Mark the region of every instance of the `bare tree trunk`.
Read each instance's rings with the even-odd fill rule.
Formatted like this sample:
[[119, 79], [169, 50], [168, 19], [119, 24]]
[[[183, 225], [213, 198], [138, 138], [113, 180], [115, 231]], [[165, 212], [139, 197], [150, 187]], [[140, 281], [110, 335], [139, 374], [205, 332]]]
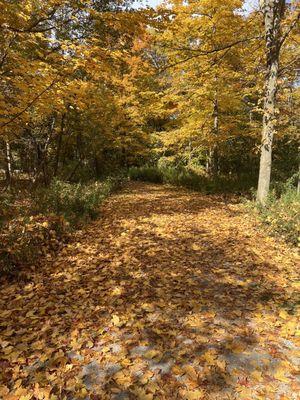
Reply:
[[297, 193], [299, 196], [300, 192], [300, 145], [298, 148], [299, 164], [298, 174], [297, 187]]
[[64, 133], [65, 122], [65, 118], [66, 114], [64, 112], [61, 117], [61, 125], [57, 141], [57, 145], [55, 162], [54, 171], [54, 177], [57, 177], [58, 173], [58, 170], [60, 162], [60, 157], [62, 144], [62, 140]]
[[265, 93], [264, 104], [263, 121], [262, 138], [260, 164], [258, 185], [257, 200], [260, 204], [265, 205], [268, 196], [270, 184], [272, 161], [272, 145], [275, 132], [276, 122], [276, 95], [278, 88], [278, 81], [279, 61], [281, 41], [280, 34], [280, 28], [285, 6], [285, 0], [261, 0], [261, 7], [264, 17], [265, 34], [267, 66], [265, 85]]
[[[209, 150], [207, 168], [208, 166], [208, 172], [212, 175], [216, 175], [218, 172], [218, 162], [217, 145], [215, 142], [210, 148]], [[214, 140], [217, 140], [217, 138], [219, 131], [219, 111], [218, 96], [217, 91], [216, 89], [213, 104], [213, 133], [215, 137]]]
[[5, 170], [7, 186], [10, 187], [12, 183], [12, 167], [11, 150], [9, 141], [6, 141], [5, 144], [5, 150], [6, 166]]

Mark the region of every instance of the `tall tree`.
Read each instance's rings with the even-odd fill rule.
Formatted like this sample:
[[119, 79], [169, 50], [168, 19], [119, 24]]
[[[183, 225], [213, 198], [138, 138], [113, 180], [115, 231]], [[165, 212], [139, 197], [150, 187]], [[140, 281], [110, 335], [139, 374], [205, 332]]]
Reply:
[[278, 82], [279, 62], [281, 43], [282, 45], [281, 29], [282, 21], [285, 9], [285, 0], [261, 0], [260, 4], [264, 19], [265, 35], [266, 61], [266, 73], [265, 88], [264, 105], [263, 118], [262, 139], [260, 163], [257, 197], [258, 202], [262, 204], [266, 203], [270, 185], [271, 170], [272, 162], [272, 147], [275, 130], [276, 120], [276, 96], [278, 89]]

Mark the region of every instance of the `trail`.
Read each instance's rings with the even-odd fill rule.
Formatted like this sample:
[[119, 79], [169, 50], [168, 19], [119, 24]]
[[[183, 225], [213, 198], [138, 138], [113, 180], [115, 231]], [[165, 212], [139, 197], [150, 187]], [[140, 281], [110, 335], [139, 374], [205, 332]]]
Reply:
[[132, 183], [110, 198], [103, 206], [101, 218], [74, 234], [72, 239], [54, 259], [49, 258], [41, 269], [31, 276], [28, 283], [8, 283], [1, 288], [0, 311], [0, 372], [0, 398], [7, 400], [56, 399], [143, 399], [234, 400], [238, 399], [289, 400], [299, 399], [299, 380], [297, 374], [299, 363], [299, 331], [296, 305], [296, 295], [298, 291], [296, 254], [283, 244], [265, 235], [245, 213], [240, 205], [224, 201], [223, 197], [203, 195], [175, 188], [139, 183]]

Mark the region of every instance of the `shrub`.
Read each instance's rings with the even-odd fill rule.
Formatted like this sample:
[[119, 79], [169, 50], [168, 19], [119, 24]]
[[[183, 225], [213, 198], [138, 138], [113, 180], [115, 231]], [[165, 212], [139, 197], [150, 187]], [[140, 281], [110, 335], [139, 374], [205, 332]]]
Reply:
[[283, 192], [278, 199], [273, 193], [270, 196], [266, 207], [259, 207], [259, 216], [264, 223], [268, 225], [270, 232], [277, 234], [285, 238], [289, 242], [295, 245], [299, 244], [300, 228], [300, 197], [295, 188], [289, 188]]
[[129, 169], [129, 178], [133, 180], [144, 181], [155, 183], [165, 183], [188, 188], [197, 191], [208, 193], [232, 192], [249, 190], [249, 182], [245, 179], [239, 179], [235, 177], [218, 176], [213, 178], [205, 174], [203, 170], [197, 170], [185, 167], [163, 166], [159, 167], [151, 166], [153, 167], [146, 166], [144, 167], [134, 167]]
[[0, 205], [1, 203], [0, 212], [0, 226], [8, 219], [12, 216], [13, 212], [13, 208], [14, 198], [12, 194], [8, 191], [2, 191], [4, 192], [0, 192]]
[[27, 211], [27, 216], [17, 216], [10, 215], [7, 219], [7, 213], [12, 211], [13, 205], [8, 195], [6, 196], [8, 206], [4, 216], [6, 217], [0, 232], [0, 275], [14, 275], [23, 271], [23, 267], [35, 265], [40, 257], [45, 256], [49, 256], [57, 250], [62, 242], [68, 235], [70, 228], [70, 222], [73, 227], [86, 220], [93, 218], [98, 215], [100, 204], [113, 190], [119, 186], [122, 181], [121, 177], [109, 178], [102, 182], [96, 182], [84, 185], [82, 184], [73, 184], [56, 180], [52, 182], [48, 188], [33, 193], [33, 203]]
[[113, 190], [120, 184], [120, 178], [109, 178], [103, 182], [95, 182], [87, 184], [78, 183], [74, 184], [57, 180], [53, 181], [48, 188], [40, 192], [36, 198], [36, 210], [39, 212], [54, 213], [58, 215], [63, 215], [67, 220], [73, 224], [76, 224], [85, 220], [95, 218], [99, 212], [99, 207], [102, 202], [109, 194]]
[[145, 181], [155, 183], [163, 183], [163, 175], [161, 170], [156, 167], [146, 166], [142, 167], [131, 167], [128, 172], [128, 175], [130, 179], [140, 181]]
[[[283, 237], [286, 241], [294, 245], [299, 246], [300, 226], [300, 197], [295, 187], [295, 176], [284, 183], [276, 182], [270, 193], [266, 206], [258, 205], [255, 200], [247, 203], [249, 209], [256, 214], [260, 220], [268, 229], [269, 233]], [[253, 197], [256, 195], [253, 192]]]

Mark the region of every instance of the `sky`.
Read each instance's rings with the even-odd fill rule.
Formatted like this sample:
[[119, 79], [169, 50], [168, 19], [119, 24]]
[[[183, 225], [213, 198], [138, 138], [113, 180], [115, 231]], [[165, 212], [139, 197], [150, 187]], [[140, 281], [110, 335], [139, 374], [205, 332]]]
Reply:
[[[147, 6], [155, 7], [159, 4], [162, 3], [162, 0], [142, 0], [142, 2], [140, 1], [138, 2], [137, 0], [135, 3], [135, 7], [136, 7]], [[252, 10], [255, 8], [255, 4], [257, 4], [257, 0], [247, 0], [245, 6], [247, 11], [251, 11]]]

